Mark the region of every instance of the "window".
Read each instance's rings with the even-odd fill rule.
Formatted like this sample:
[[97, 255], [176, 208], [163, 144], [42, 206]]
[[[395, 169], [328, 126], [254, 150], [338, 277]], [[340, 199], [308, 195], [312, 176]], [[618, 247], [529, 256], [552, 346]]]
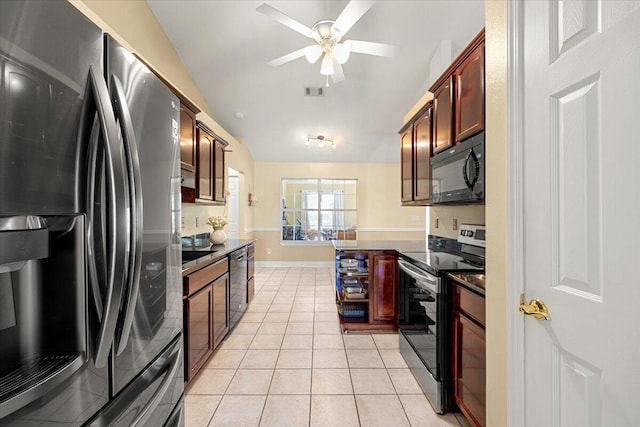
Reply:
[[281, 197], [282, 241], [317, 241], [340, 240], [356, 240], [357, 188], [357, 180], [349, 179], [282, 179], [281, 188]]

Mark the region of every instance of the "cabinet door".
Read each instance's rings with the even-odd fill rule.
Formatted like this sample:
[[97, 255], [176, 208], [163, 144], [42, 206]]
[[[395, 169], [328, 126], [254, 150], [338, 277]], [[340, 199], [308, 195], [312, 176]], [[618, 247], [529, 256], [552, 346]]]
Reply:
[[229, 327], [228, 290], [229, 275], [225, 274], [213, 282], [213, 336], [214, 348], [216, 348], [225, 336], [228, 331]]
[[386, 252], [371, 252], [369, 262], [370, 287], [369, 292], [370, 305], [369, 316], [370, 323], [377, 322], [395, 322], [397, 318], [397, 295], [398, 281], [397, 258], [396, 253]]
[[454, 74], [456, 86], [455, 108], [456, 114], [455, 122], [456, 142], [460, 142], [484, 129], [485, 116], [484, 67], [484, 43], [475, 49], [470, 55], [456, 70]]
[[453, 130], [453, 76], [451, 76], [434, 90], [433, 109], [433, 148], [434, 154], [442, 151], [454, 145]]
[[197, 146], [197, 169], [196, 173], [197, 179], [197, 187], [196, 189], [198, 198], [205, 200], [213, 200], [213, 182], [212, 177], [213, 173], [213, 152], [215, 141], [211, 135], [199, 128], [197, 130], [198, 139]]
[[181, 166], [184, 169], [195, 171], [196, 166], [195, 141], [195, 114], [185, 105], [181, 103], [180, 108], [180, 144]]
[[405, 203], [413, 201], [413, 128], [411, 125], [405, 132], [401, 134], [401, 202]]
[[214, 153], [213, 160], [214, 158], [213, 175], [213, 200], [217, 202], [226, 202], [225, 177], [225, 145], [215, 139], [214, 144]]
[[186, 334], [185, 333], [186, 361], [185, 378], [187, 382], [194, 376], [213, 351], [212, 319], [213, 291], [212, 286], [208, 285], [185, 301], [185, 322]]
[[428, 108], [426, 112], [414, 123], [413, 127], [414, 131], [413, 135], [414, 145], [414, 200], [417, 202], [425, 202], [429, 200], [431, 195], [431, 169], [430, 165], [431, 149], [431, 108]]
[[486, 349], [485, 330], [460, 312], [456, 312], [454, 319], [454, 389], [456, 402], [469, 421], [476, 426], [486, 426], [486, 362], [485, 353]]

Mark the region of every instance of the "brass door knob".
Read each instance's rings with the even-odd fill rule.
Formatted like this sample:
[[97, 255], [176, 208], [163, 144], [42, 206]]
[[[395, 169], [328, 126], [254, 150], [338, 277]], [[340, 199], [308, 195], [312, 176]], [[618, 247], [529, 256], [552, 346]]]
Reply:
[[520, 299], [519, 311], [526, 315], [530, 315], [539, 320], [550, 320], [549, 312], [546, 305], [542, 300], [538, 299], [531, 299], [529, 304], [525, 304], [524, 294], [521, 294]]

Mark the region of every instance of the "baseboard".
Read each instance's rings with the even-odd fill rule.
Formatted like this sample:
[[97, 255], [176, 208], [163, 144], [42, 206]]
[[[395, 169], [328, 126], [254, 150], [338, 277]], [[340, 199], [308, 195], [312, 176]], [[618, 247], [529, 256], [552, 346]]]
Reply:
[[330, 268], [335, 266], [335, 263], [332, 261], [255, 261], [255, 268], [272, 268], [285, 267], [302, 268], [306, 267], [313, 268]]

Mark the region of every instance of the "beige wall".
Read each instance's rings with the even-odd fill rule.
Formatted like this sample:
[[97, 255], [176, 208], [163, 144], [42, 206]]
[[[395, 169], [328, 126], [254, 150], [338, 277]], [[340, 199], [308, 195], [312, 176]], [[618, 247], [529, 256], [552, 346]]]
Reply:
[[[166, 35], [161, 28], [145, 1], [113, 0], [68, 0], [90, 19], [124, 46], [139, 56], [153, 69], [167, 80], [187, 98], [203, 111], [196, 116], [217, 134], [229, 143], [226, 156], [227, 166], [241, 172], [239, 195], [239, 238], [252, 238], [254, 210], [246, 205], [247, 195], [253, 186], [253, 158], [243, 143], [232, 136], [219, 125], [211, 115], [211, 110]], [[182, 234], [186, 235], [210, 231], [210, 227], [205, 225], [207, 216], [226, 214], [224, 207], [189, 204], [185, 203], [182, 211], [183, 223]], [[196, 217], [201, 226], [196, 227]]]
[[463, 224], [485, 224], [485, 205], [470, 205], [468, 206], [434, 206], [430, 207], [430, 234], [448, 238], [457, 239], [458, 235], [458, 227], [454, 228], [454, 220], [457, 221], [457, 225]]
[[506, 134], [507, 124], [506, 108], [507, 86], [506, 76], [507, 72], [507, 28], [506, 24], [507, 8], [507, 0], [487, 0], [485, 4], [486, 34], [486, 154], [487, 161], [486, 176], [486, 185], [492, 190], [487, 193], [486, 205], [487, 245], [486, 275], [487, 279], [486, 309], [487, 379], [487, 425], [493, 427], [507, 427], [507, 304], [506, 300], [507, 284], [507, 247], [506, 243], [507, 227], [507, 162], [506, 158], [507, 146]]
[[[425, 240], [425, 207], [400, 207], [400, 164], [308, 163], [291, 163], [255, 162], [255, 171], [256, 180], [255, 187], [259, 201], [256, 206], [255, 213], [256, 260], [261, 261], [332, 261], [333, 248], [328, 242], [315, 245], [281, 242], [280, 226], [281, 222], [281, 198], [280, 191], [282, 178], [315, 178], [358, 179], [358, 238], [368, 240], [374, 239], [385, 240]], [[266, 253], [269, 248], [271, 253]]]

